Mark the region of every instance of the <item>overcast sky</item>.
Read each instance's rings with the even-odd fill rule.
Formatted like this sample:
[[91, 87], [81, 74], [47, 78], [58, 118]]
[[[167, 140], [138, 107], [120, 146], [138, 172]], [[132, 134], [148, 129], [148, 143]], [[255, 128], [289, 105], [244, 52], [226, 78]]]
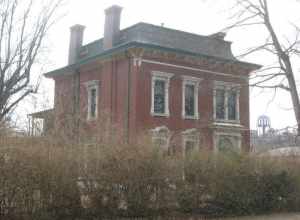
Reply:
[[[96, 0], [69, 0], [68, 4], [61, 8], [61, 12], [66, 12], [66, 14], [52, 30], [47, 38], [47, 47], [49, 48], [48, 59], [49, 63], [44, 67], [44, 72], [61, 67], [67, 64], [67, 58], [69, 42], [69, 27], [75, 24], [81, 24], [86, 26], [84, 40], [84, 44], [103, 37], [104, 13], [104, 9], [114, 4], [117, 4], [123, 7], [121, 22], [121, 29], [125, 28], [141, 21], [159, 25], [163, 22], [165, 27], [171, 28], [204, 35], [208, 35], [219, 31], [230, 23], [228, 19], [230, 15], [229, 8], [233, 0], [188, 0], [184, 1], [164, 0]], [[251, 89], [251, 110], [251, 128], [256, 128], [256, 120], [259, 115], [265, 114], [271, 117], [272, 126], [275, 128], [282, 128], [288, 126], [294, 126], [295, 122], [289, 96], [286, 92], [282, 92], [278, 93], [274, 100], [270, 102], [273, 96], [273, 91], [266, 91], [262, 92], [258, 89]], [[271, 15], [274, 22], [276, 30], [285, 34], [287, 38], [294, 36], [294, 30], [290, 28], [289, 22], [300, 23], [300, 3], [296, 3], [296, 0], [270, 0]], [[241, 29], [229, 31], [225, 39], [233, 42], [232, 47], [234, 55], [240, 54], [247, 48], [253, 45], [264, 38], [264, 31], [260, 28], [252, 28], [248, 30]], [[52, 80], [43, 79], [41, 89], [38, 96], [32, 97], [28, 99], [31, 103], [22, 114], [53, 106], [52, 104], [54, 89]], [[268, 58], [265, 56], [252, 56], [243, 60], [260, 64], [267, 63]]]

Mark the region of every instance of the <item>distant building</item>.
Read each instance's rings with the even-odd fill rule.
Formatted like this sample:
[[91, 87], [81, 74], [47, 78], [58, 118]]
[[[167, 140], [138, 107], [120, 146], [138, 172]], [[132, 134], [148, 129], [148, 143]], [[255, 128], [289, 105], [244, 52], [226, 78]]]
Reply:
[[231, 54], [231, 42], [224, 40], [225, 33], [218, 33], [208, 36], [203, 36], [145, 23], [139, 23], [120, 31], [121, 6], [113, 6], [105, 10], [104, 38], [82, 46], [84, 26], [80, 25], [72, 25], [69, 50], [69, 62], [67, 66], [44, 74], [55, 81], [55, 101], [53, 114], [55, 125], [58, 129], [63, 129], [63, 120], [70, 115], [74, 115], [74, 120], [80, 118], [75, 124], [81, 128], [85, 128], [93, 135], [94, 127], [100, 123], [104, 112], [108, 112], [110, 121], [118, 126], [119, 130], [124, 131], [124, 141], [134, 142], [139, 135], [146, 132], [152, 134], [152, 140], [167, 150], [172, 146], [181, 147], [186, 151], [204, 146], [211, 149], [220, 150], [226, 147], [249, 150], [250, 142], [249, 117], [249, 90], [248, 86], [249, 74], [260, 66], [238, 60]]
[[267, 151], [273, 149], [295, 146], [297, 146], [296, 141], [296, 133], [293, 129], [289, 128], [281, 129], [277, 129], [277, 130], [271, 127], [271, 120], [268, 116], [264, 115], [263, 115], [258, 118], [257, 123], [257, 130], [251, 130], [250, 134], [251, 136], [250, 141], [251, 139], [251, 151], [254, 152], [262, 152]]
[[271, 130], [271, 121], [269, 117], [265, 115], [262, 115], [258, 117], [257, 124], [257, 131], [259, 135], [264, 135], [262, 136], [266, 135], [266, 134], [269, 130], [270, 128]]

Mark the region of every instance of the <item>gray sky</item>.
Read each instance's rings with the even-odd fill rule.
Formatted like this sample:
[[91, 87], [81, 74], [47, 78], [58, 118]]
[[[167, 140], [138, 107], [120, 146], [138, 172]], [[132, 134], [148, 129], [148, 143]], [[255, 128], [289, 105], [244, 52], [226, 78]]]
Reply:
[[[44, 68], [44, 72], [61, 67], [67, 64], [67, 56], [69, 41], [69, 27], [75, 24], [81, 24], [86, 26], [84, 41], [86, 43], [103, 37], [104, 13], [104, 9], [114, 4], [117, 4], [123, 7], [121, 22], [121, 29], [125, 28], [141, 21], [159, 25], [163, 22], [165, 27], [171, 28], [204, 35], [208, 35], [219, 31], [230, 23], [228, 19], [230, 15], [228, 9], [233, 0], [188, 0], [184, 1], [166, 0], [153, 0], [149, 1], [143, 0], [80, 0], [70, 1], [60, 10], [67, 13], [52, 30], [47, 38], [47, 45], [49, 49], [48, 61]], [[256, 118], [262, 114], [266, 114], [271, 117], [272, 125], [275, 128], [282, 128], [288, 126], [293, 126], [296, 124], [291, 109], [290, 96], [285, 92], [278, 92], [274, 101], [270, 102], [273, 96], [273, 91], [262, 91], [258, 89], [251, 89], [251, 110], [251, 128], [256, 128]], [[299, 23], [300, 19], [300, 3], [296, 3], [296, 0], [270, 0], [271, 15], [275, 25], [275, 29], [289, 38], [294, 36], [294, 30], [290, 28], [289, 22]], [[264, 39], [264, 29], [256, 27], [248, 30], [241, 29], [237, 30], [233, 30], [228, 33], [226, 39], [233, 42], [232, 48], [235, 55], [241, 54], [247, 48]], [[31, 112], [53, 106], [52, 104], [54, 89], [52, 80], [43, 79], [40, 94], [26, 100], [32, 104], [27, 106], [25, 111], [22, 109], [22, 114]], [[253, 56], [245, 59], [245, 61], [263, 64], [270, 62], [266, 56], [262, 55]], [[299, 67], [296, 72], [299, 76]]]

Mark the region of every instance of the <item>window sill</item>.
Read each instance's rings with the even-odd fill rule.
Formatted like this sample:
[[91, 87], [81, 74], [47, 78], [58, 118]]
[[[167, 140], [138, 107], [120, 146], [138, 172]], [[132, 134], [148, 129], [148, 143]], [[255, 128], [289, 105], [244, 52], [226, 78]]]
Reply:
[[236, 124], [240, 124], [240, 120], [233, 120], [219, 119], [215, 119], [214, 122], [217, 123], [221, 123]]
[[166, 113], [157, 113], [151, 112], [151, 115], [154, 117], [169, 117], [170, 115]]
[[183, 119], [188, 120], [199, 120], [199, 116], [183, 116]]
[[97, 120], [97, 117], [93, 118], [87, 118], [87, 122], [93, 122]]
[[243, 128], [244, 126], [240, 124], [240, 121], [228, 120], [215, 120], [213, 123], [214, 127], [215, 126], [230, 127]]

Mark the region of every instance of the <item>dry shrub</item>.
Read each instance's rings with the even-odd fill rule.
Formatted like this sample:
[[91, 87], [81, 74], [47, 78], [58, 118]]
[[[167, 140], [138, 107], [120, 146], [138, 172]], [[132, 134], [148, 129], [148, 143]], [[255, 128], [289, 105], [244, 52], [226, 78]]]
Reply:
[[221, 155], [208, 154], [203, 153], [203, 155], [199, 155], [188, 158], [186, 162], [186, 169], [185, 191], [181, 195], [179, 201], [184, 201], [180, 206], [183, 211], [213, 215], [243, 215], [287, 211], [295, 211], [299, 210], [299, 199], [294, 195], [299, 195], [300, 191], [299, 173], [296, 166], [283, 158], [278, 158], [274, 160], [270, 158], [259, 158], [248, 155], [231, 154]]
[[2, 138], [0, 148], [0, 217], [6, 219], [45, 219], [49, 218], [54, 219], [66, 216], [75, 215], [77, 210], [81, 207], [80, 204], [78, 188], [76, 184], [78, 173], [75, 165], [75, 161], [69, 158], [70, 152], [66, 146], [59, 146], [52, 143], [47, 139], [34, 139], [28, 138]]
[[106, 145], [102, 146], [96, 162], [97, 166], [91, 176], [85, 180], [91, 180], [97, 182], [91, 186], [91, 181], [85, 182], [86, 188], [92, 189], [89, 194], [93, 202], [93, 207], [96, 211], [98, 215], [114, 215], [137, 216], [143, 216], [156, 215], [160, 214], [167, 209], [166, 205], [169, 204], [170, 192], [175, 185], [175, 179], [181, 176], [174, 170], [178, 170], [178, 165], [174, 160], [174, 158], [164, 157], [159, 148], [155, 147], [144, 138], [143, 144], [138, 143], [129, 145], [130, 144]]
[[[261, 158], [233, 153], [219, 154], [203, 151], [192, 152], [184, 158], [178, 155], [166, 156], [159, 147], [153, 146], [147, 136], [141, 137], [138, 142], [131, 144], [122, 143], [122, 135], [114, 133], [117, 129], [109, 124], [106, 117], [99, 126], [95, 126], [91, 129], [98, 135], [91, 139], [89, 131], [84, 123], [62, 123], [71, 130], [68, 134], [55, 129], [49, 136], [37, 138], [18, 138], [0, 137], [0, 219], [71, 219], [77, 217], [95, 218], [125, 216], [151, 216], [176, 214], [181, 213], [213, 215], [237, 215], [254, 214], [278, 211], [300, 211], [300, 174], [298, 160]], [[76, 138], [71, 132], [77, 129], [84, 129]], [[74, 124], [78, 126], [73, 129]]]

